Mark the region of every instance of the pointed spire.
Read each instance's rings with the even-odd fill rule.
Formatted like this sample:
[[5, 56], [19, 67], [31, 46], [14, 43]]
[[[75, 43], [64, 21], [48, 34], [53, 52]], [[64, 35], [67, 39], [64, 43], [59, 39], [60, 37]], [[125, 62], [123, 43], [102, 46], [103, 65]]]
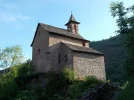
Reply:
[[80, 24], [80, 23], [76, 21], [75, 17], [73, 15], [71, 10], [71, 15], [69, 20], [68, 23], [65, 24], [66, 26], [71, 22], [78, 24]]
[[73, 15], [72, 13], [69, 20], [70, 21], [76, 21], [74, 16]]

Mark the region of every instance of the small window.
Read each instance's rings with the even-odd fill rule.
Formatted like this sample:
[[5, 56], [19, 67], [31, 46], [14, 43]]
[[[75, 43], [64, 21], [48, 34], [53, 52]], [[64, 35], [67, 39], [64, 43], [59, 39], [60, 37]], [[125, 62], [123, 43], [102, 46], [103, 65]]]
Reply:
[[68, 28], [69, 32], [71, 29], [69, 25]]
[[40, 35], [40, 30], [38, 33], [39, 37]]
[[77, 28], [77, 26], [75, 24], [74, 27], [75, 31]]
[[85, 46], [85, 42], [84, 43], [83, 41], [82, 46]]
[[39, 55], [41, 50], [39, 49], [38, 49], [38, 53]]
[[60, 63], [60, 56], [61, 56], [59, 52], [58, 57], [58, 63]]
[[50, 52], [46, 52], [46, 55], [50, 55]]

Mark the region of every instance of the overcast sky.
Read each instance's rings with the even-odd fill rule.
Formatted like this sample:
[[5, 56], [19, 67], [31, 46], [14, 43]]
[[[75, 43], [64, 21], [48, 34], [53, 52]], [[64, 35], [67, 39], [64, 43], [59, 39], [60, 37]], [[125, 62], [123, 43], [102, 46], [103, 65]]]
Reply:
[[[110, 7], [110, 3], [116, 0], [0, 0], [0, 47], [3, 48], [7, 46], [20, 45], [22, 46], [24, 54], [27, 58], [31, 58], [32, 52], [30, 45], [32, 41], [38, 22], [40, 22], [58, 27], [66, 29], [65, 24], [68, 21], [72, 11], [77, 21], [81, 23], [79, 26], [79, 33], [85, 38], [91, 41], [96, 40], [94, 41], [110, 38], [108, 37], [113, 36], [115, 35], [114, 31], [117, 29], [116, 26], [115, 20], [111, 15], [109, 7]], [[134, 3], [133, 0], [123, 0], [126, 7], [130, 6]]]

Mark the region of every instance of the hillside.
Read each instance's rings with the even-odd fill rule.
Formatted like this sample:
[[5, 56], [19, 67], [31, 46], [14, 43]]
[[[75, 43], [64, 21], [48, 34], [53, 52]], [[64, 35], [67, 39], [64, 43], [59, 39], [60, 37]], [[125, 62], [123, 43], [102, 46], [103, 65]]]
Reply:
[[124, 65], [126, 57], [126, 53], [123, 42], [124, 42], [124, 37], [122, 35], [118, 35], [113, 37], [112, 37], [108, 39], [100, 41], [94, 41], [90, 43], [90, 47], [91, 47], [103, 53], [104, 53], [105, 57], [105, 63], [106, 69], [107, 79], [109, 79], [115, 82], [117, 82], [124, 83], [125, 79], [124, 74], [125, 76], [124, 69]]

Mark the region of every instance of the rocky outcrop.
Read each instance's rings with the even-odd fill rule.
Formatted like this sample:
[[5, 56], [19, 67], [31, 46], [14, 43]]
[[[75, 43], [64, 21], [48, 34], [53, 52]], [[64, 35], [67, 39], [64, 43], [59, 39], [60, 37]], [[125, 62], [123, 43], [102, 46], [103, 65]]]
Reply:
[[81, 98], [77, 99], [80, 100], [110, 100], [115, 94], [119, 88], [119, 85], [117, 84], [110, 83], [106, 83], [96, 88], [91, 88], [87, 90], [82, 94]]

